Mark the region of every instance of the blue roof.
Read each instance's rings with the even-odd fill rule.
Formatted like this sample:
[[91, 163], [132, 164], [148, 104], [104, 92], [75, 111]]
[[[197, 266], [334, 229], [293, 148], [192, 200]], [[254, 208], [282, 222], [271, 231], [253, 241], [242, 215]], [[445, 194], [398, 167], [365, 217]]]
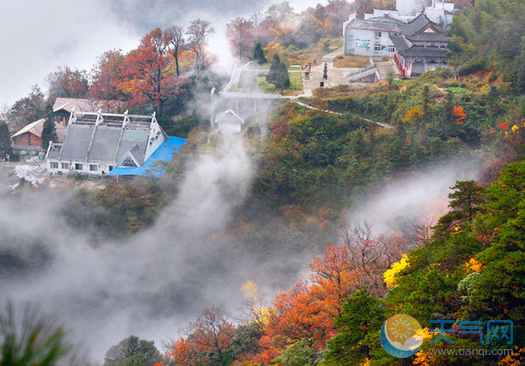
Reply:
[[108, 175], [113, 176], [135, 175], [161, 177], [165, 174], [165, 169], [160, 165], [155, 162], [161, 161], [165, 163], [169, 163], [172, 160], [174, 153], [179, 151], [181, 146], [185, 144], [186, 140], [184, 138], [172, 136], [168, 136], [169, 138], [147, 159], [142, 167], [118, 167], [113, 169]]

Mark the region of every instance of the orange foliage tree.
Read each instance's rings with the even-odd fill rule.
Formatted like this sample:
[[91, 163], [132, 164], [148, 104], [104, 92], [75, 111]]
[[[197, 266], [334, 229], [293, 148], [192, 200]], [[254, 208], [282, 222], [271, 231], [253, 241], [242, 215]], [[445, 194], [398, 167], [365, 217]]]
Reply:
[[460, 106], [454, 106], [453, 113], [456, 119], [455, 123], [458, 124], [463, 124], [465, 119], [467, 116], [464, 111], [464, 108]]
[[399, 260], [406, 247], [406, 240], [396, 237], [387, 237], [383, 235], [374, 235], [369, 225], [365, 224], [351, 229], [343, 228], [342, 232], [343, 246], [328, 246], [327, 251], [323, 256], [315, 258], [309, 265], [312, 272], [309, 283], [300, 282], [289, 291], [276, 296], [263, 337], [260, 342], [263, 351], [253, 359], [257, 362], [267, 365], [286, 348], [302, 339], [309, 339], [313, 345], [319, 349], [325, 348], [327, 341], [336, 334], [335, 319], [341, 315], [341, 307], [344, 300], [365, 284], [369, 286], [372, 292], [380, 296], [386, 291], [382, 275], [395, 261]]

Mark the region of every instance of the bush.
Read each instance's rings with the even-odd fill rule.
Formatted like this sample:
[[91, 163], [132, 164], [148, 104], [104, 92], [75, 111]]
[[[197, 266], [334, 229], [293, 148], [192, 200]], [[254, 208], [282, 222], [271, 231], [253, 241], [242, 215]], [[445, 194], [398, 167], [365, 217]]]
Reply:
[[470, 74], [484, 69], [484, 63], [480, 60], [474, 60], [464, 65], [459, 68], [458, 73], [461, 76]]

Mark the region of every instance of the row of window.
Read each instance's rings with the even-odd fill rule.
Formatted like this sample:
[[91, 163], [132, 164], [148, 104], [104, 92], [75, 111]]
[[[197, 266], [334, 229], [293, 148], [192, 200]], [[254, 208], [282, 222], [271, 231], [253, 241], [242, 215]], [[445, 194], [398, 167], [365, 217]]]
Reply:
[[[80, 163], [76, 163], [71, 166], [74, 167], [74, 170], [84, 170], [84, 164]], [[98, 170], [98, 165], [96, 164], [88, 164], [89, 166], [89, 170], [95, 172], [99, 171]], [[69, 163], [62, 162], [61, 164], [60, 162], [60, 168], [63, 169], [71, 169]], [[53, 169], [59, 169], [59, 163], [57, 162], [50, 162], [50, 168]], [[113, 170], [113, 166], [109, 166], [109, 171]]]
[[375, 43], [374, 46], [374, 51], [383, 51], [394, 52], [395, 50], [394, 46], [392, 45], [382, 45], [378, 43]]
[[402, 34], [398, 32], [389, 32], [375, 31], [375, 37], [378, 38], [382, 37], [383, 34], [388, 35], [396, 36], [400, 36]]

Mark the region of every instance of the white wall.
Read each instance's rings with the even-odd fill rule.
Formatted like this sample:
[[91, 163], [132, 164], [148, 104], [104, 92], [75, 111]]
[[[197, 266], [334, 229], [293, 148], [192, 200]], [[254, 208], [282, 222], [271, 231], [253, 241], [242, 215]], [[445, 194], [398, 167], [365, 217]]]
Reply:
[[[388, 46], [393, 44], [389, 37], [389, 33], [381, 30], [381, 36], [376, 38], [376, 32], [372, 30], [368, 30], [351, 28], [345, 28], [345, 54], [352, 54], [366, 56], [393, 56], [393, 52], [388, 52]], [[375, 44], [379, 44], [381, 47], [381, 51], [375, 51]]]
[[157, 122], [152, 122], [150, 127], [145, 156], [144, 161], [146, 161], [160, 146], [165, 141], [159, 125]]

